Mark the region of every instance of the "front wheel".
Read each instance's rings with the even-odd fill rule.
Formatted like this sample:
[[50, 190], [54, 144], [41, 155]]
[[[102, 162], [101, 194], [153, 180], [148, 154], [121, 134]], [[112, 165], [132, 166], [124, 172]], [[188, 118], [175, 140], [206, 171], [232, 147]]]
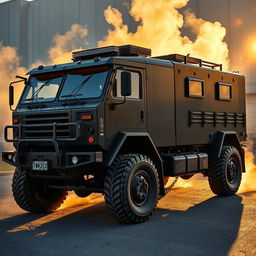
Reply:
[[63, 203], [66, 198], [67, 194], [67, 190], [49, 190], [44, 186], [44, 182], [39, 180], [33, 180], [26, 171], [22, 168], [16, 168], [13, 178], [12, 183], [12, 189], [14, 198], [16, 202], [23, 210], [34, 213], [42, 213], [51, 212], [55, 210]]
[[210, 161], [209, 167], [208, 178], [210, 187], [212, 192], [220, 196], [227, 196], [235, 194], [238, 190], [241, 183], [242, 175], [242, 164], [241, 157], [239, 152], [236, 147], [230, 146], [223, 146], [220, 157], [214, 161]]
[[113, 217], [125, 223], [140, 223], [146, 221], [151, 216], [155, 209], [158, 200], [159, 190], [159, 182], [157, 170], [152, 161], [146, 156], [138, 154], [125, 154], [117, 157], [111, 167], [108, 171], [105, 180], [104, 189], [105, 199], [108, 209]]

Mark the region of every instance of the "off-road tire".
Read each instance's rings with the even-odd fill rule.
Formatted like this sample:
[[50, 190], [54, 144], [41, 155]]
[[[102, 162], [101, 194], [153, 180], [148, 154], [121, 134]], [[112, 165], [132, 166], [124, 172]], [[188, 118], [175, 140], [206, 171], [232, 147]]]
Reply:
[[59, 190], [49, 190], [45, 191], [43, 182], [41, 181], [32, 180], [28, 173], [24, 169], [20, 168], [16, 168], [13, 178], [12, 183], [12, 189], [14, 198], [19, 207], [26, 211], [33, 213], [44, 213], [51, 212], [59, 208], [66, 198], [67, 194], [67, 191]]
[[[104, 186], [105, 201], [110, 214], [115, 218], [124, 223], [140, 223], [148, 220], [155, 210], [157, 204], [159, 193], [159, 180], [157, 170], [151, 159], [146, 156], [138, 154], [125, 154], [117, 157], [114, 161], [112, 165], [108, 170], [106, 176]], [[140, 203], [140, 199], [144, 197], [144, 201]], [[142, 188], [142, 194], [139, 193]], [[136, 188], [135, 184], [138, 185]]]
[[215, 160], [210, 160], [209, 163], [208, 179], [210, 187], [213, 193], [219, 196], [227, 196], [234, 195], [238, 190], [241, 183], [242, 175], [242, 163], [240, 154], [238, 150], [233, 146], [223, 146], [220, 157]]

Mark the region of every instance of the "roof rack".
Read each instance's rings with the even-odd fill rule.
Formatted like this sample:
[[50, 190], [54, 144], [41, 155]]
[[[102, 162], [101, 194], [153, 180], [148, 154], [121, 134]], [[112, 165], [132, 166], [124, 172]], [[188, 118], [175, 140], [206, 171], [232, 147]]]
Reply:
[[151, 56], [151, 49], [136, 46], [132, 45], [125, 45], [123, 46], [112, 46], [97, 48], [85, 50], [74, 52], [72, 54], [72, 59], [74, 62], [77, 61], [92, 59], [98, 57], [104, 57], [125, 56], [141, 56], [146, 57]]
[[201, 59], [192, 57], [179, 54], [172, 54], [168, 55], [155, 57], [153, 58], [168, 60], [177, 62], [187, 64], [196, 64], [200, 66], [201, 67], [205, 67], [212, 68], [212, 69], [219, 68], [222, 72], [222, 64], [217, 64], [215, 63], [202, 60]]

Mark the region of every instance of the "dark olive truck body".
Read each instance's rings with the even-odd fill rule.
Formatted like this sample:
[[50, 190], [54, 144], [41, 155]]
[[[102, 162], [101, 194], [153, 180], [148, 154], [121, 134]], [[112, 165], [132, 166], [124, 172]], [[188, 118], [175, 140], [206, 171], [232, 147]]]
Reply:
[[[58, 94], [54, 101], [41, 104], [24, 104], [20, 101], [13, 113], [13, 119], [19, 122], [5, 128], [6, 140], [15, 144], [16, 152], [3, 152], [3, 160], [17, 167], [13, 182], [14, 196], [18, 204], [24, 209], [32, 212], [51, 211], [62, 203], [68, 190], [74, 190], [77, 195], [84, 197], [93, 192], [103, 193], [110, 213], [123, 222], [136, 223], [147, 220], [154, 210], [159, 195], [165, 195], [165, 177], [181, 177], [188, 178], [194, 174], [201, 172], [208, 176], [211, 189], [216, 195], [232, 195], [238, 190], [241, 179], [241, 172], [245, 172], [244, 153], [241, 142], [246, 140], [245, 99], [245, 79], [242, 75], [185, 63], [172, 61], [165, 57], [151, 58], [136, 56], [109, 56], [100, 58], [96, 56], [91, 59], [79, 59], [72, 63], [55, 66], [40, 67], [29, 72], [30, 77], [38, 75], [101, 67], [106, 66], [109, 71], [101, 97], [83, 100], [73, 100], [65, 102], [58, 100]], [[119, 71], [132, 73], [139, 77], [139, 95], [129, 98], [129, 93], [116, 97], [114, 89], [117, 85], [116, 78]], [[27, 198], [20, 198], [18, 190], [26, 188], [41, 188], [36, 192], [42, 196], [43, 203]], [[33, 170], [32, 165], [33, 161], [47, 161], [47, 170]], [[222, 84], [228, 98], [224, 99], [220, 88]], [[56, 200], [49, 203], [46, 198], [57, 196]], [[14, 138], [10, 138], [8, 132], [13, 129]], [[88, 115], [92, 118], [82, 120], [82, 115]], [[132, 77], [131, 86], [135, 83]], [[198, 84], [201, 88], [198, 93]], [[94, 140], [89, 142], [89, 137]], [[71, 160], [76, 156], [76, 161]]]

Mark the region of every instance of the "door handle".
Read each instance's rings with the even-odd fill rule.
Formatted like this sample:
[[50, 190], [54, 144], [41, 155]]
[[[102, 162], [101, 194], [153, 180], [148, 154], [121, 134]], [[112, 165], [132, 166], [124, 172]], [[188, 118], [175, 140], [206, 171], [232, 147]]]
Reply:
[[140, 118], [143, 123], [144, 121], [144, 111], [142, 111], [144, 110], [140, 111]]

